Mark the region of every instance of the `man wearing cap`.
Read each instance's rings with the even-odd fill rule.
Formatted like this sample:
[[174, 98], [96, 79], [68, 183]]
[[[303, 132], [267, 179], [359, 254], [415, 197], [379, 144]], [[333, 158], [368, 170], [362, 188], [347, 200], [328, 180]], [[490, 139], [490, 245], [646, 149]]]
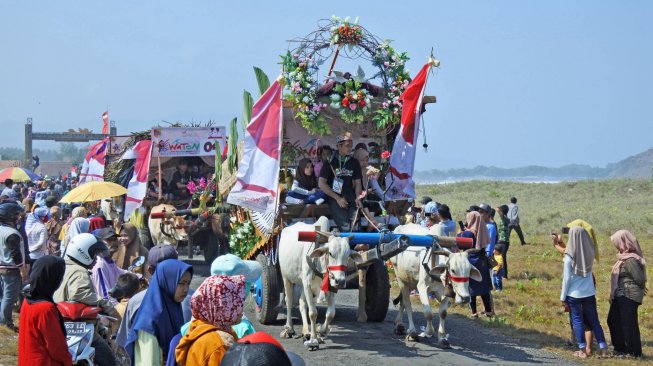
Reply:
[[105, 256], [98, 256], [95, 266], [91, 269], [91, 279], [96, 290], [99, 295], [108, 300], [115, 306], [118, 302], [114, 298], [110, 297], [109, 292], [115, 285], [119, 276], [127, 271], [122, 269], [113, 261], [112, 256], [119, 248], [119, 244], [117, 240], [118, 236], [113, 228], [95, 229], [92, 233], [105, 244], [109, 251], [109, 254]]
[[355, 216], [357, 205], [361, 196], [362, 188], [362, 174], [359, 162], [351, 156], [353, 144], [351, 133], [347, 132], [342, 135], [337, 137], [337, 152], [332, 159], [329, 164], [324, 166], [321, 170], [319, 180], [319, 188], [324, 191], [328, 198], [328, 203], [332, 217], [342, 231], [349, 231]]

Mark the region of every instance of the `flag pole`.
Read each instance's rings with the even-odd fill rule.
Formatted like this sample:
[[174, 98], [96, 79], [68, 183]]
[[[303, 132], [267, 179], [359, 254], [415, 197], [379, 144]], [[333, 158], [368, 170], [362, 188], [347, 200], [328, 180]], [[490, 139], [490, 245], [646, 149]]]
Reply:
[[[285, 79], [282, 72], [278, 77], [276, 81], [280, 84], [281, 88], [280, 96], [281, 102], [279, 119], [280, 117], [279, 138], [278, 142], [279, 150], [279, 156], [280, 162], [279, 166], [281, 167], [282, 153], [283, 133], [284, 129], [283, 122], [283, 88]], [[275, 219], [278, 213], [280, 204], [279, 183], [279, 173], [277, 173], [276, 191], [275, 202]]]

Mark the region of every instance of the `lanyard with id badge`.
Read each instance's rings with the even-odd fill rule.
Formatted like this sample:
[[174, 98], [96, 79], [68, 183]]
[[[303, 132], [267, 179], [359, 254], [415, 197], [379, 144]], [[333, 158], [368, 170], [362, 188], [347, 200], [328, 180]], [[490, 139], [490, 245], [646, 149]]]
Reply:
[[[333, 180], [332, 187], [331, 187], [334, 192], [340, 195], [342, 194], [343, 184], [344, 186], [344, 180], [334, 171], [333, 166], [329, 164], [334, 174], [334, 178]], [[339, 172], [342, 172], [343, 161], [338, 156], [339, 168]], [[344, 162], [346, 164], [349, 159], [347, 157]]]

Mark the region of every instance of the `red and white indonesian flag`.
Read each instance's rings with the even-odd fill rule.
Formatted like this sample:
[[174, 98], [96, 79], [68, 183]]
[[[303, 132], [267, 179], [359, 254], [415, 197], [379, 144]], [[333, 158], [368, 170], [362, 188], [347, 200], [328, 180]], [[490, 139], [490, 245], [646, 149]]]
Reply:
[[389, 200], [415, 198], [415, 192], [413, 176], [415, 156], [419, 130], [419, 123], [421, 114], [422, 100], [429, 71], [432, 66], [437, 66], [438, 60], [431, 59], [422, 68], [402, 94], [400, 98], [403, 102], [401, 121], [401, 125], [395, 140], [389, 163], [390, 163], [389, 174], [386, 175], [386, 187], [388, 187], [385, 198]]
[[132, 177], [128, 184], [127, 188], [128, 192], [125, 201], [124, 219], [127, 220], [134, 211], [141, 206], [147, 191], [148, 175], [151, 157], [152, 147], [152, 140], [141, 140], [135, 144], [132, 148], [126, 151], [120, 159], [135, 159], [134, 172]]
[[102, 134], [109, 134], [109, 124], [108, 115], [108, 111], [105, 111], [102, 115], [103, 125]]
[[228, 195], [227, 202], [236, 205], [255, 211], [266, 213], [275, 213], [277, 208], [278, 183], [280, 164], [281, 136], [282, 86], [276, 80], [256, 103], [253, 107], [251, 121], [247, 127], [244, 143], [243, 156], [239, 164], [239, 169], [237, 175], [237, 182]]
[[105, 139], [90, 147], [89, 151], [86, 155], [79, 174], [79, 182], [80, 184], [93, 181], [104, 181], [104, 173], [106, 149], [108, 139]]

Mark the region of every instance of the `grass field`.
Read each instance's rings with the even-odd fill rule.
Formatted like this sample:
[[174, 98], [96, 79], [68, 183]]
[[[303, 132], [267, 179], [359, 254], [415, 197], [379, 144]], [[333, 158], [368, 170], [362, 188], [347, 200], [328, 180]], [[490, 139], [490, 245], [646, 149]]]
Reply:
[[[609, 343], [609, 331], [607, 325], [609, 279], [616, 252], [608, 237], [618, 229], [627, 229], [633, 232], [638, 239], [646, 258], [653, 261], [653, 183], [647, 180], [628, 180], [620, 179], [552, 184], [541, 184], [477, 181], [440, 185], [418, 186], [418, 196], [428, 195], [440, 203], [447, 203], [450, 207], [455, 220], [464, 220], [465, 211], [470, 205], [485, 202], [495, 206], [508, 202], [511, 196], [517, 197], [520, 210], [520, 220], [528, 245], [520, 246], [516, 233], [512, 234], [511, 246], [508, 255], [510, 279], [504, 281], [504, 291], [494, 295], [497, 317], [490, 321], [481, 319], [476, 322], [508, 334], [534, 342], [546, 348], [565, 354], [571, 354], [571, 350], [563, 346], [570, 333], [567, 314], [563, 312], [559, 299], [561, 283], [562, 263], [561, 255], [552, 247], [548, 234], [552, 231], [559, 231], [562, 226], [576, 218], [582, 218], [593, 226], [597, 234], [601, 261], [593, 269], [597, 282], [597, 297], [599, 316]], [[648, 294], [639, 309], [640, 327], [645, 357], [640, 364], [653, 364], [653, 292]], [[631, 360], [619, 360], [611, 359], [600, 362], [608, 364], [636, 364]], [[457, 307], [453, 312], [469, 316], [469, 309]], [[650, 265], [647, 269], [649, 281], [653, 272]], [[593, 358], [592, 364], [596, 364], [598, 360]]]

